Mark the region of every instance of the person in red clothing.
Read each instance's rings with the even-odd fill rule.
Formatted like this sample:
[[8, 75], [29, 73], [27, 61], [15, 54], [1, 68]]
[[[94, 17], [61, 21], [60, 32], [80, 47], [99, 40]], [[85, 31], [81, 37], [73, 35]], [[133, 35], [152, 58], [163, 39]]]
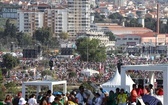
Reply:
[[157, 94], [159, 95], [163, 95], [163, 86], [161, 86], [158, 91]]
[[130, 96], [131, 100], [131, 103], [136, 102], [136, 100], [138, 96], [136, 89], [136, 84], [133, 84], [132, 88], [133, 88], [131, 92], [131, 98]]
[[138, 97], [142, 96], [143, 94], [143, 86], [140, 84], [139, 83], [137, 90], [136, 89]]

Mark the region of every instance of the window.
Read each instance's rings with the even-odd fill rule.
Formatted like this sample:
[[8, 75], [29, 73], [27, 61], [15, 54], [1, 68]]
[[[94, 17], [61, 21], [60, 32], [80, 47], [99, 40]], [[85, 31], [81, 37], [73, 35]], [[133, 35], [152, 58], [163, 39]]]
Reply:
[[128, 38], [128, 40], [132, 40], [132, 38]]
[[121, 40], [121, 38], [117, 38], [117, 40]]
[[134, 40], [139, 40], [139, 38], [134, 38]]
[[127, 40], [127, 38], [123, 38], [123, 40]]

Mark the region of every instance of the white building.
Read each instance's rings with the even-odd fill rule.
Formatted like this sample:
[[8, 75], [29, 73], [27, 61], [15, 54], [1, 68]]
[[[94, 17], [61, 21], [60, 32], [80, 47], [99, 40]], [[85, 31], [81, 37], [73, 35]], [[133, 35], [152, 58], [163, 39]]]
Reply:
[[23, 32], [30, 33], [32, 35], [35, 30], [39, 28], [42, 28], [43, 26], [43, 17], [44, 13], [42, 12], [40, 12], [36, 10], [19, 10], [17, 11], [18, 15], [18, 20], [17, 18], [18, 24], [18, 28], [19, 32]]
[[104, 45], [106, 47], [114, 47], [115, 45], [115, 41], [109, 41], [109, 36], [105, 36], [104, 33], [105, 32], [91, 31], [87, 31], [86, 33], [88, 37], [88, 38], [92, 40], [92, 39], [96, 39], [100, 40], [101, 45]]
[[67, 34], [68, 30], [68, 9], [63, 7], [56, 7], [58, 8], [50, 9], [46, 9], [44, 12], [44, 26], [50, 27], [52, 28], [52, 32], [56, 34], [54, 35], [57, 35], [62, 32], [66, 32]]
[[70, 18], [69, 16], [69, 18], [72, 23], [73, 24], [69, 24], [69, 26], [73, 29], [71, 30], [70, 31], [74, 32], [74, 35], [73, 36], [77, 35], [75, 33], [83, 33], [89, 30], [90, 30], [90, 9], [91, 11], [90, 6], [90, 0], [68, 0], [68, 5], [71, 12], [70, 15], [71, 13], [73, 17]]

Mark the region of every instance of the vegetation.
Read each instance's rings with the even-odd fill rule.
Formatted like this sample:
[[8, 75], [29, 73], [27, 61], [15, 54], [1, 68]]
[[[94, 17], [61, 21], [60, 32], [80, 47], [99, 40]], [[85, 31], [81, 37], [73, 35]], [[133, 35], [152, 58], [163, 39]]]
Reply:
[[19, 62], [19, 59], [15, 57], [14, 57], [10, 54], [5, 54], [3, 57], [3, 64], [5, 68], [6, 66], [7, 70], [9, 70], [17, 66], [18, 66]]
[[67, 39], [69, 37], [68, 33], [64, 32], [61, 32], [59, 35], [61, 39]]
[[96, 12], [95, 11], [94, 17], [95, 15], [94, 19], [95, 17], [94, 21], [95, 23], [98, 22], [96, 23], [100, 22], [103, 23], [105, 18], [105, 16], [104, 15], [100, 15], [100, 13]]
[[77, 53], [78, 51], [81, 56], [81, 59], [84, 61], [88, 61], [86, 60], [90, 61], [101, 62], [105, 60], [106, 58], [106, 54], [105, 47], [100, 45], [100, 41], [98, 39], [94, 39], [90, 40], [89, 38], [82, 38], [78, 39], [76, 43], [77, 47]]
[[48, 45], [49, 41], [50, 39], [51, 41], [52, 35], [50, 28], [46, 27], [48, 28], [41, 28], [35, 31], [33, 35], [33, 39], [38, 41], [42, 44], [44, 45]]
[[105, 35], [109, 36], [109, 40], [111, 41], [115, 41], [115, 37], [113, 33], [111, 32], [106, 32]]
[[3, 76], [1, 70], [0, 71], [0, 101], [4, 99], [5, 97], [5, 89], [6, 89], [3, 83], [4, 79], [3, 81]]

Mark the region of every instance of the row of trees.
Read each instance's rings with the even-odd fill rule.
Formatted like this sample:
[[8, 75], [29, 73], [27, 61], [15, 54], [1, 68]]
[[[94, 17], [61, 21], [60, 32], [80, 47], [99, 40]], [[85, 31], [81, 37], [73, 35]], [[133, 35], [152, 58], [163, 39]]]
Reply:
[[[16, 45], [22, 48], [30, 47], [40, 43], [40, 44], [44, 46], [48, 45], [48, 47], [53, 47], [58, 46], [58, 42], [56, 37], [53, 37], [53, 33], [52, 33], [50, 28], [46, 27], [40, 28], [33, 33], [33, 37], [27, 33], [19, 32], [17, 31], [17, 27], [9, 21], [11, 20], [9, 19], [8, 18], [5, 25], [3, 30], [1, 27], [0, 34], [0, 44], [2, 48], [2, 46], [6, 46], [6, 48], [9, 48], [10, 46], [10, 42], [14, 42], [15, 44]], [[60, 38], [64, 39], [68, 38], [68, 34], [63, 32], [59, 35], [60, 37]]]

